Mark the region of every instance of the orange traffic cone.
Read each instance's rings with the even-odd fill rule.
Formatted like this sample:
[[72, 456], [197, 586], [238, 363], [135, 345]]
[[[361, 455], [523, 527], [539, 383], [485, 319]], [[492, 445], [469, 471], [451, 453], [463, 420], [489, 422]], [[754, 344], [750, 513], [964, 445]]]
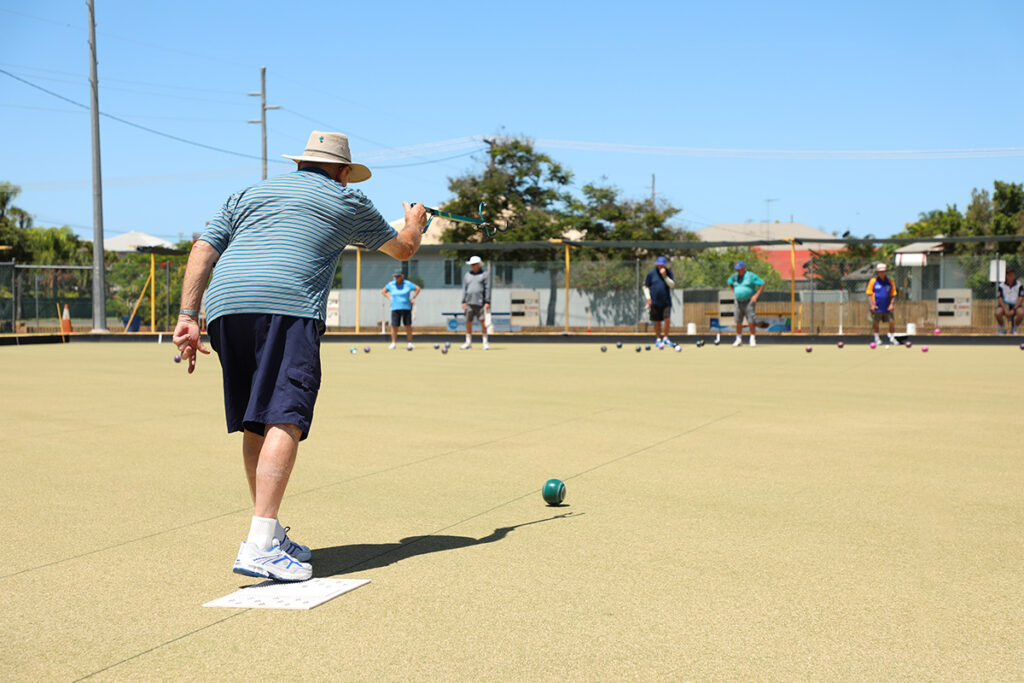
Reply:
[[71, 321], [69, 308], [66, 303], [64, 306], [62, 318], [61, 323], [61, 332], [67, 334], [72, 333], [72, 325]]

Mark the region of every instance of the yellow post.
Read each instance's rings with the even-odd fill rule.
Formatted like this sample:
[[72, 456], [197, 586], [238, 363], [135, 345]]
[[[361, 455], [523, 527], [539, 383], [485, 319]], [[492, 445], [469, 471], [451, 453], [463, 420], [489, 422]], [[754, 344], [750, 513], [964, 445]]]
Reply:
[[564, 330], [567, 334], [569, 331], [569, 313], [570, 293], [569, 289], [570, 285], [570, 247], [568, 243], [564, 243], [565, 253], [565, 319]]
[[150, 284], [151, 314], [151, 332], [156, 332], [155, 317], [155, 253], [151, 252]]
[[[142, 299], [146, 293], [146, 288], [149, 287], [153, 275], [152, 271], [147, 278], [147, 280], [144, 285], [128, 319], [128, 324], [130, 325], [141, 303]], [[125, 330], [127, 333], [127, 325]]]
[[356, 275], [356, 295], [355, 318], [355, 332], [359, 334], [360, 328], [360, 309], [361, 287], [361, 248], [357, 246], [356, 251], [357, 268]]
[[[790, 315], [792, 316], [796, 309], [795, 304], [795, 271], [796, 267], [795, 250], [795, 238], [788, 238], [791, 248], [791, 302]], [[792, 330], [792, 324], [791, 326], [791, 332]]]

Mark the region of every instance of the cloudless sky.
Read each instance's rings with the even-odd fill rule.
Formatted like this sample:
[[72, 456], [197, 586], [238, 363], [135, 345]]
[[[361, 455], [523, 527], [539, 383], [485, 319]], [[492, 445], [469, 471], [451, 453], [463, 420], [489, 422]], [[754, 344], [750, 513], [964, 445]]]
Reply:
[[[524, 135], [573, 172], [576, 187], [603, 179], [634, 199], [650, 197], [652, 173], [659, 198], [683, 209], [673, 223], [688, 230], [725, 222], [796, 220], [829, 232], [890, 236], [925, 211], [969, 203], [972, 188], [991, 188], [994, 180], [1024, 182], [1023, 3], [1014, 1], [714, 2], [326, 2], [277, 3], [185, 0], [161, 3], [95, 0], [101, 112], [165, 134], [161, 136], [106, 117], [101, 119], [104, 224], [106, 237], [137, 229], [174, 241], [200, 231], [229, 194], [261, 179], [259, 117], [259, 68], [266, 65], [268, 104], [283, 107], [267, 113], [269, 175], [294, 169], [280, 154], [300, 154], [313, 128], [349, 133], [354, 159], [370, 165], [375, 177], [359, 185], [390, 221], [401, 217], [401, 200], [440, 204], [449, 199], [448, 178], [480, 170], [485, 162], [483, 136]], [[70, 225], [82, 238], [93, 239], [89, 111], [0, 72], [0, 179], [23, 187], [14, 204], [34, 214], [37, 226]], [[85, 0], [0, 1], [0, 69], [74, 102], [89, 105], [88, 15]], [[805, 159], [767, 150], [883, 154], [817, 154]], [[230, 151], [215, 151], [164, 136]], [[897, 159], [886, 153], [914, 151]]]

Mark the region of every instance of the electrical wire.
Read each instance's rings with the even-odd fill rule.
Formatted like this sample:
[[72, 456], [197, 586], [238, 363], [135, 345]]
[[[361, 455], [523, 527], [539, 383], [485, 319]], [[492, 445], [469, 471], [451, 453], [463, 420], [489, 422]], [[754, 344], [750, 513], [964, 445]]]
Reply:
[[[153, 129], [104, 112], [99, 112], [99, 115], [129, 126], [163, 137], [186, 144], [239, 157], [262, 160], [261, 156], [246, 154], [198, 142]], [[0, 69], [1, 73], [52, 96], [84, 109], [89, 110], [88, 106], [66, 97], [15, 75], [4, 69]], [[276, 163], [288, 163], [283, 160], [270, 159], [269, 161]]]

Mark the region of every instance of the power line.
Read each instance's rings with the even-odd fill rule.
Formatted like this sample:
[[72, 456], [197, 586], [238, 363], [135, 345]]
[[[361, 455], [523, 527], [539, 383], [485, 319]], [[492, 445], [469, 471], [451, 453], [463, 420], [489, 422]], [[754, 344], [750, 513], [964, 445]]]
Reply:
[[[135, 39], [101, 31], [97, 34], [104, 37], [184, 55], [222, 63], [237, 67], [248, 69], [252, 66], [203, 54], [195, 53]], [[1, 7], [0, 11], [34, 20], [80, 31], [87, 31], [85, 27], [75, 25], [70, 23], [57, 21]]]
[[917, 160], [971, 158], [1003, 158], [1024, 156], [1024, 147], [960, 149], [874, 150], [783, 150], [698, 148], [638, 145], [614, 143], [603, 143], [542, 139], [534, 139], [535, 146], [584, 151], [594, 151], [629, 154], [715, 158], [822, 160]]
[[[104, 112], [99, 112], [100, 115], [146, 132], [197, 147], [245, 158], [262, 159], [262, 157], [233, 151], [194, 141], [153, 129]], [[1, 73], [52, 96], [87, 110], [88, 106], [42, 87], [0, 68]], [[282, 161], [273, 160], [278, 163], [287, 163]]]
[[374, 164], [374, 169], [386, 169], [401, 168], [425, 165], [437, 163], [470, 156], [480, 151], [480, 149], [476, 149], [464, 153], [440, 159], [405, 164], [387, 165], [382, 165]]

